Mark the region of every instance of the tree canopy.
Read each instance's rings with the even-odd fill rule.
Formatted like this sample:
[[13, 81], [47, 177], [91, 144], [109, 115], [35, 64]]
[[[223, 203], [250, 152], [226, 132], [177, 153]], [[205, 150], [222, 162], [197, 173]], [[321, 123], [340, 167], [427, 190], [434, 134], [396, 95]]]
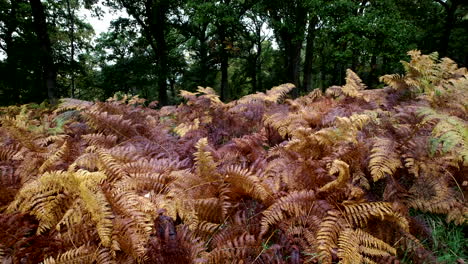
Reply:
[[[392, 0], [331, 0], [295, 0], [289, 1], [271, 0], [171, 1], [166, 0], [0, 0], [0, 73], [0, 104], [4, 105], [45, 101], [53, 102], [60, 97], [70, 97], [90, 100], [107, 98], [118, 92], [136, 94], [164, 105], [178, 102], [178, 90], [194, 91], [198, 85], [213, 87], [220, 95], [222, 100], [231, 100], [253, 92], [262, 91], [287, 81], [299, 88], [294, 90], [297, 95], [343, 83], [347, 67], [353, 69], [370, 86], [375, 87], [379, 85], [378, 77], [390, 72], [402, 72], [400, 60], [406, 59], [406, 51], [417, 48], [424, 53], [438, 52], [441, 57], [448, 56], [464, 67], [468, 64], [468, 5], [462, 0], [428, 0], [414, 1]], [[100, 17], [105, 9], [125, 11], [129, 16], [119, 17], [112, 21], [108, 31], [97, 36], [91, 24], [80, 15], [85, 8]]]

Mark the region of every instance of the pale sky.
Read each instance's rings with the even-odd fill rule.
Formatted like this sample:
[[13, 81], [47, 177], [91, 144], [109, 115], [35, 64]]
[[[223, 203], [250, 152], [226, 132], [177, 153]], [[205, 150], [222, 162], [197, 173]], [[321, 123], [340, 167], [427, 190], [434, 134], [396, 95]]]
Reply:
[[[94, 29], [95, 33], [94, 40], [103, 32], [107, 32], [111, 21], [119, 17], [128, 17], [128, 14], [124, 11], [121, 10], [117, 11], [111, 11], [107, 6], [100, 5], [104, 12], [100, 19], [94, 16], [92, 16], [90, 11], [83, 8], [78, 12], [78, 16], [82, 19], [90, 24]], [[3, 50], [0, 49], [0, 60], [6, 59], [6, 55]]]
[[111, 21], [119, 17], [128, 17], [128, 14], [124, 11], [120, 10], [116, 11], [112, 11], [107, 7], [103, 5], [101, 5], [101, 7], [104, 12], [100, 19], [94, 16], [92, 16], [90, 11], [83, 8], [78, 13], [81, 18], [90, 24], [94, 28], [95, 34], [95, 38], [99, 37], [99, 35], [103, 32], [107, 32]]

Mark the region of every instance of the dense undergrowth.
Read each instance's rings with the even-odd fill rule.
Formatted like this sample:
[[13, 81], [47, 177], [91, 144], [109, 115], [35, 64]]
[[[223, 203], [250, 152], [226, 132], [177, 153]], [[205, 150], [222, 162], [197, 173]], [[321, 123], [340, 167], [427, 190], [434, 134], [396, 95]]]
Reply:
[[[345, 86], [332, 86], [323, 94], [318, 90], [294, 100], [286, 99], [293, 85], [287, 84], [228, 103], [222, 103], [212, 89], [200, 87], [196, 93], [182, 92], [185, 103], [156, 110], [145, 106], [139, 97], [113, 98], [104, 103], [66, 99], [55, 109], [27, 105], [2, 108], [0, 135], [0, 263], [187, 263], [401, 263], [435, 263], [439, 261], [466, 261], [463, 248], [444, 259], [439, 252], [450, 246], [447, 230], [455, 230], [459, 244], [467, 241], [462, 231], [467, 223], [468, 157], [467, 104], [468, 87], [467, 70], [458, 68], [451, 60], [411, 51], [411, 62], [404, 62], [407, 75], [387, 75], [380, 78], [388, 87], [368, 91], [356, 74], [348, 70]], [[440, 229], [440, 219], [445, 219], [447, 229]]]

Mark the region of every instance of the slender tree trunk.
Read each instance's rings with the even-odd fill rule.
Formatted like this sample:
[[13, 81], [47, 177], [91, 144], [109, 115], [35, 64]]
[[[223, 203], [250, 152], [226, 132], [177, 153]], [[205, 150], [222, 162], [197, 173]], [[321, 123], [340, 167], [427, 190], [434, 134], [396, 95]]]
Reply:
[[255, 91], [261, 90], [263, 89], [262, 76], [262, 61], [261, 57], [262, 51], [262, 43], [261, 38], [260, 38], [257, 44], [258, 45], [256, 61], [256, 68], [255, 72], [257, 85], [256, 83], [256, 89]]
[[312, 90], [312, 77], [313, 55], [314, 44], [315, 34], [315, 26], [317, 22], [317, 21], [316, 17], [309, 19], [309, 23], [308, 28], [306, 42], [305, 59], [304, 66], [303, 85], [303, 89], [308, 92]]
[[200, 79], [200, 85], [204, 87], [209, 86], [208, 82], [207, 77], [209, 69], [208, 63], [208, 49], [206, 41], [206, 31], [208, 24], [209, 23], [207, 23], [203, 25], [203, 26], [199, 36], [200, 46], [199, 52], [200, 62], [200, 75], [196, 77]]
[[52, 50], [51, 43], [47, 29], [46, 18], [44, 8], [40, 0], [30, 0], [34, 22], [36, 35], [39, 41], [41, 52], [41, 60], [43, 77], [45, 84], [47, 88], [47, 92], [50, 103], [56, 103], [56, 79], [57, 75], [54, 64], [52, 54]]
[[75, 51], [74, 46], [74, 11], [71, 9], [70, 0], [67, 0], [67, 5], [68, 13], [70, 21], [70, 49], [71, 55], [70, 53], [71, 59], [70, 58], [71, 72], [71, 97], [74, 98], [75, 96], [75, 81], [74, 60], [74, 55]]

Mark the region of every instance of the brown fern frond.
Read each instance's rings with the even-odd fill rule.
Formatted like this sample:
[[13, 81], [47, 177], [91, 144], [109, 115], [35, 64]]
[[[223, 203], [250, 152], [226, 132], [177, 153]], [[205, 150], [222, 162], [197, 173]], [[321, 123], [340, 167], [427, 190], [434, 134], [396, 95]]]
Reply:
[[219, 223], [223, 222], [222, 200], [218, 198], [207, 198], [203, 199], [197, 199], [193, 201], [194, 209], [195, 210], [199, 220], [204, 221], [215, 223]]
[[447, 184], [447, 180], [442, 177], [433, 177], [427, 176], [418, 178], [414, 185], [411, 187], [410, 192], [411, 198], [408, 202], [410, 207], [420, 210], [424, 212], [429, 212], [447, 215], [447, 222], [453, 222], [456, 224], [461, 225], [468, 222], [468, 207], [463, 203], [458, 200], [456, 194], [451, 187]]
[[396, 152], [395, 145], [393, 141], [387, 138], [376, 138], [374, 145], [371, 151], [369, 166], [374, 182], [386, 177], [388, 175], [393, 175], [397, 169], [402, 166], [398, 153]]
[[106, 135], [102, 133], [93, 133], [95, 134], [90, 134], [84, 135], [81, 137], [91, 145], [106, 148], [110, 148], [116, 145], [117, 143], [117, 136], [113, 135]]
[[308, 213], [307, 209], [311, 208], [315, 199], [315, 193], [310, 190], [306, 190], [302, 191], [298, 191], [292, 192], [286, 196], [281, 198], [267, 209], [263, 212], [263, 216], [261, 222], [261, 234], [265, 234], [268, 230], [270, 226], [277, 224], [288, 216], [299, 216]]
[[227, 169], [225, 175], [225, 181], [230, 183], [234, 187], [244, 193], [253, 197], [253, 198], [263, 202], [267, 205], [271, 204], [272, 192], [267, 186], [263, 184], [257, 176], [253, 174], [247, 169], [243, 169], [238, 166], [232, 166]]
[[209, 253], [208, 263], [226, 263], [244, 261], [249, 257], [253, 257], [257, 255], [260, 249], [259, 241], [252, 235], [244, 234], [234, 239], [226, 242], [226, 243], [217, 247]]

